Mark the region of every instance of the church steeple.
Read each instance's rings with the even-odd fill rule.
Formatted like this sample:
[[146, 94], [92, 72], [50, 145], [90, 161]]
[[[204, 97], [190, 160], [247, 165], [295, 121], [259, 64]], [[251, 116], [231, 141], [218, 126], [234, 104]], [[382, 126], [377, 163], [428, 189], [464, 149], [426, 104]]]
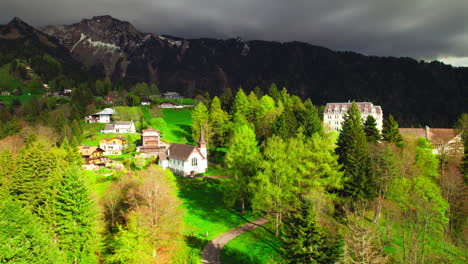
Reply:
[[200, 129], [200, 137], [198, 143], [199, 148], [206, 148], [206, 142], [204, 138], [204, 136], [203, 129]]
[[200, 151], [205, 157], [206, 159], [207, 155], [207, 151], [206, 146], [207, 144], [204, 138], [204, 136], [203, 129], [200, 129], [200, 137], [198, 143], [198, 147]]

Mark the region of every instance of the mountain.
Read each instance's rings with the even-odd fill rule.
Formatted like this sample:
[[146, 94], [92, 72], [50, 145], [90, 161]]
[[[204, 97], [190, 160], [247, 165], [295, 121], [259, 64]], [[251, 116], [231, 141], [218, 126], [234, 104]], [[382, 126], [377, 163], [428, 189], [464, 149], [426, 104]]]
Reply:
[[89, 75], [84, 69], [83, 65], [72, 57], [68, 49], [62, 45], [55, 37], [46, 34], [27, 24], [19, 18], [16, 17], [7, 24], [2, 26], [0, 24], [0, 50], [3, 54], [7, 54], [11, 58], [28, 58], [28, 59], [46, 54], [54, 58], [61, 63], [65, 75], [71, 76], [75, 79], [81, 80]]
[[[177, 91], [187, 96], [208, 92], [212, 95], [219, 95], [228, 87], [234, 88], [241, 87], [248, 91], [259, 85], [265, 92], [272, 83], [276, 83], [278, 87], [286, 86], [290, 93], [311, 98], [315, 104], [353, 100], [360, 101], [371, 101], [382, 106], [385, 115], [392, 113], [403, 126], [413, 126], [450, 127], [460, 114], [468, 111], [468, 68], [456, 68], [437, 62], [428, 63], [408, 58], [366, 56], [351, 52], [338, 52], [325, 48], [299, 42], [244, 41], [240, 38], [223, 40], [206, 38], [196, 39], [186, 39], [170, 36], [141, 32], [129, 23], [107, 16], [97, 16], [71, 25], [51, 26], [41, 29], [46, 33], [58, 39], [61, 45], [69, 50], [74, 59], [78, 60], [94, 72], [111, 77], [114, 81], [122, 79], [128, 84], [144, 81], [157, 83], [162, 91]], [[15, 34], [2, 34], [8, 37]]]

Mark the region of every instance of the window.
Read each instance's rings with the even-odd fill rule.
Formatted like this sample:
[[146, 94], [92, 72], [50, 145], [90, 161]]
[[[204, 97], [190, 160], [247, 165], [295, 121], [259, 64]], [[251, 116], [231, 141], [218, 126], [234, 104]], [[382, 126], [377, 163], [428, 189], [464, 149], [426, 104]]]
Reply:
[[198, 164], [197, 165], [198, 161], [196, 157], [195, 157], [193, 158], [192, 159], [192, 166], [197, 166]]

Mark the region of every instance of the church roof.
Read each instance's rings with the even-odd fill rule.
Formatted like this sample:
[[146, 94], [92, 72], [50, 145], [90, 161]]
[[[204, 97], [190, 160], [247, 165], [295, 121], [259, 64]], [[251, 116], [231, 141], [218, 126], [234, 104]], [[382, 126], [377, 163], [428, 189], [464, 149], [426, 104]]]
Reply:
[[114, 114], [114, 110], [111, 108], [105, 108], [105, 109], [99, 112], [94, 114], [95, 115], [112, 115]]
[[197, 150], [203, 158], [205, 158], [198, 150], [196, 146], [192, 145], [182, 144], [172, 143], [167, 151], [167, 154], [168, 158], [178, 160], [187, 161], [194, 150]]

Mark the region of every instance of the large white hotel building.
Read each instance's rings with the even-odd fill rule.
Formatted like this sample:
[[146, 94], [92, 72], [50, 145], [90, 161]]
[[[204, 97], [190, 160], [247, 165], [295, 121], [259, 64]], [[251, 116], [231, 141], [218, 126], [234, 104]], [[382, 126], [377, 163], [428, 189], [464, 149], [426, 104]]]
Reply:
[[[329, 131], [334, 130], [339, 132], [341, 129], [344, 121], [344, 117], [347, 113], [352, 103], [348, 102], [349, 103], [327, 103], [324, 112], [324, 124], [325, 128]], [[369, 115], [372, 115], [376, 120], [378, 130], [382, 132], [383, 120], [383, 114], [381, 106], [377, 106], [370, 102], [355, 102], [360, 111], [363, 122], [366, 120]]]

